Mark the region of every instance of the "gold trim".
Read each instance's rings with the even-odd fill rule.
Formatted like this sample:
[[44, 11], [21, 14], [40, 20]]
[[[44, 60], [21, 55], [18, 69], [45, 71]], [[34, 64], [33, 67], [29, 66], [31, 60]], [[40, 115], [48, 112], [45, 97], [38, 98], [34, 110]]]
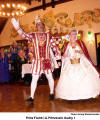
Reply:
[[37, 34], [35, 32], [36, 44], [37, 48], [36, 46], [37, 50], [37, 54], [36, 56], [39, 60], [40, 57], [39, 56], [39, 50], [38, 41]]
[[47, 53], [48, 49], [49, 45], [48, 47], [49, 39], [49, 33], [47, 33], [47, 39], [46, 50], [46, 59], [48, 59], [48, 57], [49, 53]]
[[76, 59], [70, 59], [71, 64], [76, 64], [80, 63], [80, 58]]
[[[32, 46], [34, 46], [35, 51], [35, 55], [36, 55], [36, 51], [35, 42], [36, 41], [32, 40], [33, 44]], [[36, 56], [36, 57], [37, 57], [38, 56]]]

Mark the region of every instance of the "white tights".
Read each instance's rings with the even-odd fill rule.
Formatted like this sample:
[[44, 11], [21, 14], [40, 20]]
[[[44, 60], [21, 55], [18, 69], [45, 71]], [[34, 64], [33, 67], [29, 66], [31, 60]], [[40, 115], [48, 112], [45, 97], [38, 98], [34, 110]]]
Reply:
[[[34, 94], [37, 86], [37, 82], [39, 78], [39, 75], [35, 75], [35, 73], [32, 77], [31, 88], [31, 97], [34, 98]], [[51, 71], [49, 74], [45, 73], [46, 77], [47, 77], [50, 89], [50, 94], [53, 94], [54, 92], [54, 81]]]

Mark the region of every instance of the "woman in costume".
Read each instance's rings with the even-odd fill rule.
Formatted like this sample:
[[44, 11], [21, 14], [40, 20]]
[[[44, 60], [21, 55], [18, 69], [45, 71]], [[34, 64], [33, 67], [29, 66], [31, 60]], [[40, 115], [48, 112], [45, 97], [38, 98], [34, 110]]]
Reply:
[[92, 98], [98, 96], [100, 92], [100, 81], [99, 74], [96, 69], [89, 56], [88, 52], [84, 43], [82, 42], [84, 41], [77, 40], [77, 32], [76, 30], [72, 30], [69, 34], [69, 37], [70, 39], [68, 43], [67, 41], [64, 47], [64, 54], [62, 58], [62, 65], [60, 78], [58, 82], [55, 90], [56, 96], [56, 98], [59, 98], [69, 100], [76, 100]]

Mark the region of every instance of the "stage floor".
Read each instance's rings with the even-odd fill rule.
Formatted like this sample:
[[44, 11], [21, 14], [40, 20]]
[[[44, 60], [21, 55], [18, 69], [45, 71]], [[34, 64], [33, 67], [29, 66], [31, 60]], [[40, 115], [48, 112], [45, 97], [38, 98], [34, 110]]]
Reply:
[[78, 101], [73, 101], [59, 100], [49, 101], [49, 86], [47, 85], [40, 85], [38, 86], [36, 91], [35, 96], [34, 104], [30, 104], [25, 102], [25, 100], [30, 94], [30, 87], [28, 84], [27, 86], [19, 84], [0, 84], [0, 112], [100, 112], [100, 97], [93, 99]]

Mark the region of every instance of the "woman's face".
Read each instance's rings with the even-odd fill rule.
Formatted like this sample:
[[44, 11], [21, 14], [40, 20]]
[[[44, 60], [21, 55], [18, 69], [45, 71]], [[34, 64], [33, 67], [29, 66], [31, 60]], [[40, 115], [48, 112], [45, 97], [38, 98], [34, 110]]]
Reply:
[[71, 32], [69, 36], [70, 36], [70, 40], [73, 41], [77, 40], [77, 33], [75, 32]]
[[1, 48], [0, 51], [1, 54], [4, 54], [4, 48]]
[[44, 32], [45, 28], [45, 26], [42, 22], [38, 22], [40, 23], [37, 23], [36, 27], [38, 32]]

